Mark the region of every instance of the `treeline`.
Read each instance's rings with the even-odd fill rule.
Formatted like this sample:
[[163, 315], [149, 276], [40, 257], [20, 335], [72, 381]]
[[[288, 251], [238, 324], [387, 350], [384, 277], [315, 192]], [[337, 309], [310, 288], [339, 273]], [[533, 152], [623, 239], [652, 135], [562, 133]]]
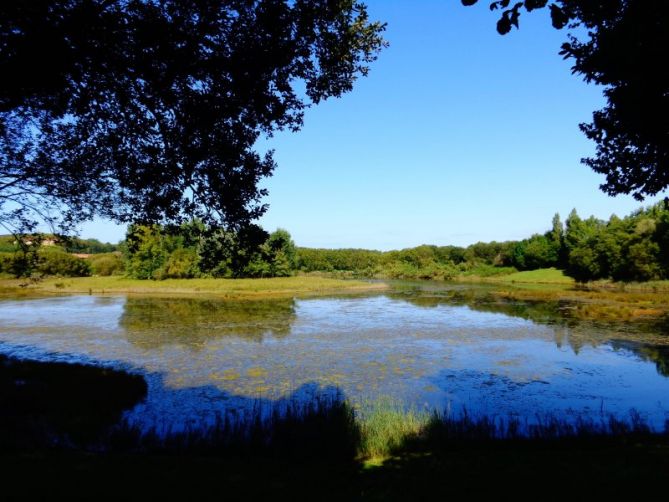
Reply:
[[[482, 277], [507, 274], [515, 271], [555, 267], [581, 282], [600, 279], [623, 281], [643, 281], [669, 278], [669, 205], [663, 202], [621, 218], [613, 216], [607, 221], [592, 217], [582, 220], [574, 209], [563, 224], [559, 216], [555, 215], [547, 232], [519, 241], [477, 243], [466, 247], [424, 245], [412, 248], [385, 252], [361, 249], [327, 249], [297, 248], [288, 232], [280, 229], [270, 234], [254, 224], [239, 232], [209, 228], [197, 221], [173, 227], [135, 225], [129, 227], [126, 240], [117, 247], [93, 239], [65, 240], [57, 245], [42, 246], [34, 253], [19, 252], [16, 243], [0, 235], [0, 272], [24, 276], [27, 269], [45, 275], [104, 275], [121, 274], [140, 279], [215, 277], [267, 277], [288, 276], [297, 273], [330, 273], [340, 276], [447, 280], [469, 275]], [[72, 251], [88, 251], [98, 251], [84, 260], [71, 255]]]
[[611, 279], [621, 281], [643, 281], [669, 278], [669, 208], [665, 201], [648, 208], [640, 209], [621, 219], [614, 215], [607, 221], [594, 218], [581, 219], [574, 209], [563, 224], [559, 215], [555, 215], [548, 231], [520, 241], [478, 243], [465, 247], [424, 245], [404, 250], [383, 252], [358, 249], [320, 249], [298, 248], [297, 266], [300, 271], [346, 272], [353, 275], [375, 277], [434, 279], [450, 279], [463, 275], [491, 276], [518, 270], [530, 270], [552, 267], [560, 268], [568, 275], [581, 282], [602, 279]]
[[[96, 238], [84, 239], [76, 237], [69, 237], [50, 234], [41, 234], [23, 238], [24, 242], [22, 244], [30, 246], [36, 240], [35, 244], [41, 247], [54, 247], [69, 253], [94, 254], [111, 253], [119, 250], [119, 246], [114, 244], [102, 242]], [[0, 253], [13, 253], [21, 250], [21, 243], [18, 242], [18, 236], [4, 234], [6, 235], [0, 235]]]
[[[19, 237], [11, 235], [0, 235], [0, 273], [18, 277], [35, 276], [64, 276], [73, 277], [95, 275], [110, 275], [123, 272], [123, 261], [118, 245], [102, 242], [96, 239], [84, 239], [44, 234], [35, 234], [27, 236]], [[74, 255], [81, 254], [90, 255], [85, 259]]]

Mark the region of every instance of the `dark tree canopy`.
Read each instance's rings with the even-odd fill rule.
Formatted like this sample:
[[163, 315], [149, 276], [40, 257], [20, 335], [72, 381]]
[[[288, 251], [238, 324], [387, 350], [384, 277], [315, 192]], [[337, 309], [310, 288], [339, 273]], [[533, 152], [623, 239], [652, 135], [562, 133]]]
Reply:
[[[579, 29], [587, 34], [580, 37], [570, 33], [560, 52], [563, 57], [573, 61], [572, 72], [582, 76], [587, 81], [605, 86], [606, 107], [593, 113], [592, 123], [580, 125], [581, 131], [597, 144], [596, 156], [582, 160], [595, 171], [606, 176], [606, 182], [600, 186], [609, 195], [631, 194], [638, 200], [660, 193], [669, 186], [669, 64], [669, 2], [648, 0], [527, 0], [512, 3], [508, 0], [490, 2], [490, 10], [501, 9], [501, 16], [496, 27], [500, 34], [507, 34], [513, 26], [518, 27], [521, 12], [549, 7], [554, 28]], [[462, 0], [463, 5], [474, 5], [478, 0]]]
[[0, 215], [6, 225], [28, 225], [36, 220], [67, 224], [99, 214], [121, 222], [176, 223], [194, 218], [233, 229], [246, 225], [267, 210], [261, 199], [267, 193], [257, 184], [276, 167], [271, 152], [263, 157], [253, 150], [258, 138], [280, 129], [299, 130], [307, 106], [351, 90], [355, 79], [365, 73], [385, 43], [381, 37], [384, 25], [369, 21], [365, 6], [352, 0], [8, 0], [0, 2]]

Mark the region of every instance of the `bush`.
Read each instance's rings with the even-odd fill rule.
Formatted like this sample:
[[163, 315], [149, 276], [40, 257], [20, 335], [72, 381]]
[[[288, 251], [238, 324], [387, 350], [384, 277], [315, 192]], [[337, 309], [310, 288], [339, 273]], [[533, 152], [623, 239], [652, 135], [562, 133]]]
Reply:
[[0, 252], [0, 273], [9, 274], [14, 272], [13, 263], [14, 265], [14, 253], [6, 252]]
[[90, 266], [91, 271], [93, 275], [104, 276], [108, 276], [122, 274], [124, 271], [124, 264], [120, 255], [113, 253], [106, 253], [93, 256], [87, 259]]
[[92, 273], [89, 263], [84, 260], [58, 249], [41, 249], [38, 254], [38, 260], [37, 271], [45, 275], [52, 275], [72, 277], [79, 277], [88, 276]]
[[10, 274], [16, 277], [29, 277], [35, 270], [38, 257], [34, 251], [26, 253], [14, 251], [16, 252], [4, 252], [0, 253], [0, 273], [6, 274]]

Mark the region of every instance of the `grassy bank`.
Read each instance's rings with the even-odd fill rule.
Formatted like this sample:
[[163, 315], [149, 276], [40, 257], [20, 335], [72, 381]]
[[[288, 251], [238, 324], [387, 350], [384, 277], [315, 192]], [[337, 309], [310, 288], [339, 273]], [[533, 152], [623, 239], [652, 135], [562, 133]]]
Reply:
[[237, 425], [225, 421], [211, 427], [162, 436], [122, 427], [105, 437], [104, 449], [42, 448], [0, 453], [4, 496], [28, 498], [59, 495], [95, 497], [103, 493], [105, 497], [184, 496], [209, 499], [289, 497], [293, 499], [344, 500], [416, 500], [441, 499], [445, 495], [537, 495], [537, 486], [550, 487], [551, 495], [586, 497], [625, 492], [629, 487], [638, 497], [647, 488], [662, 486], [669, 468], [669, 437], [666, 432], [653, 432], [638, 418], [567, 422], [549, 418], [530, 426], [519, 421], [407, 411], [388, 403], [373, 405], [363, 417], [341, 400], [325, 400], [291, 407], [264, 420], [253, 414]]
[[476, 273], [456, 276], [452, 281], [456, 282], [472, 282], [502, 284], [526, 284], [549, 285], [570, 287], [576, 287], [583, 290], [603, 290], [629, 292], [669, 292], [669, 280], [640, 282], [626, 282], [607, 280], [592, 281], [585, 283], [578, 283], [572, 278], [565, 275], [563, 271], [553, 268], [546, 268], [536, 270], [516, 272], [494, 275], [477, 275]]
[[479, 275], [475, 270], [469, 274], [461, 274], [451, 279], [455, 282], [476, 283], [529, 284], [545, 284], [567, 286], [572, 286], [576, 283], [572, 278], [568, 277], [560, 270], [553, 268], [548, 268], [529, 271], [505, 271], [507, 273], [491, 275]]
[[25, 285], [25, 280], [13, 279], [0, 280], [0, 290], [8, 294], [15, 292], [26, 294], [33, 293], [56, 294], [60, 293], [109, 294], [119, 293], [128, 294], [165, 294], [178, 295], [205, 294], [228, 298], [251, 298], [293, 296], [309, 296], [384, 290], [388, 286], [379, 282], [373, 283], [364, 281], [344, 280], [321, 277], [309, 277], [305, 276], [261, 279], [170, 279], [159, 281], [131, 279], [118, 276], [101, 277], [51, 278]]

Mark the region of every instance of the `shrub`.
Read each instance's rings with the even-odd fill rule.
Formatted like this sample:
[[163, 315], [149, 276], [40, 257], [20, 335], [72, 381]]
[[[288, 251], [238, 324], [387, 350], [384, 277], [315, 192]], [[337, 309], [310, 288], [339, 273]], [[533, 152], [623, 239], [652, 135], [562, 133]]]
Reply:
[[14, 262], [14, 253], [6, 252], [0, 252], [0, 273], [9, 274], [14, 272], [13, 266]]
[[88, 276], [92, 273], [89, 263], [84, 260], [58, 249], [41, 249], [38, 254], [38, 260], [37, 271], [45, 275], [52, 275], [72, 277], [79, 277]]
[[95, 255], [87, 259], [93, 275], [104, 276], [118, 275], [124, 272], [124, 264], [120, 255], [113, 253], [107, 253], [103, 254]]

